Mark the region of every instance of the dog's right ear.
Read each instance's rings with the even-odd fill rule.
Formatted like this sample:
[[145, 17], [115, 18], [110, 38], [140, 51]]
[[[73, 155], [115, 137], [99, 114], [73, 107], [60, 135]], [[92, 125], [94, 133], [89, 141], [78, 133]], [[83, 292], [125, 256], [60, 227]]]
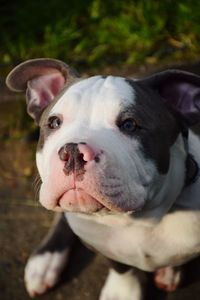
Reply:
[[72, 83], [78, 79], [78, 73], [63, 62], [55, 59], [50, 59], [40, 58], [26, 61], [15, 67], [9, 74], [6, 79], [6, 83], [9, 89], [18, 92], [26, 92], [26, 96], [27, 110], [30, 116], [38, 122], [43, 111], [54, 98], [59, 94], [63, 87]]

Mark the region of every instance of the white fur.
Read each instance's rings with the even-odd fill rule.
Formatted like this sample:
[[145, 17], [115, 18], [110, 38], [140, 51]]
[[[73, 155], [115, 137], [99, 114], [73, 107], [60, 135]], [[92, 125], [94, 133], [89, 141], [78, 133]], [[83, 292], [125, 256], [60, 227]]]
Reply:
[[131, 271], [121, 274], [117, 273], [115, 270], [111, 269], [104, 285], [101, 292], [100, 299], [101, 300], [141, 300], [142, 298], [142, 293], [141, 284], [136, 274], [135, 274]]
[[152, 219], [134, 219], [127, 215], [106, 215], [90, 217], [66, 213], [70, 225], [73, 231], [87, 243], [107, 257], [122, 263], [134, 266], [142, 270], [149, 271], [154, 271], [158, 268], [169, 265], [179, 265], [198, 255], [200, 248], [199, 230], [200, 224], [200, 213], [185, 211], [177, 212], [166, 214], [160, 222]]
[[[90, 115], [90, 123], [96, 124], [101, 123], [99, 124], [105, 123], [109, 124], [112, 120], [112, 115], [114, 118], [119, 110], [119, 106], [121, 102], [126, 105], [134, 104], [134, 93], [132, 87], [128, 84], [126, 82], [124, 78], [120, 77], [109, 76], [103, 79], [101, 76], [95, 76], [81, 81], [71, 86], [61, 97], [52, 110], [51, 113], [54, 114], [60, 113], [60, 111], [69, 111], [72, 116], [76, 115], [79, 120], [79, 118], [83, 119], [85, 115], [85, 121], [87, 121], [87, 116]], [[69, 123], [73, 118], [74, 117], [69, 117]], [[112, 107], [112, 110], [109, 108]]]
[[42, 294], [52, 287], [56, 284], [59, 278], [60, 274], [64, 267], [68, 254], [68, 250], [61, 252], [46, 252], [42, 254], [38, 254], [30, 257], [27, 263], [25, 270], [25, 280], [26, 288], [30, 296], [33, 297], [38, 294]]

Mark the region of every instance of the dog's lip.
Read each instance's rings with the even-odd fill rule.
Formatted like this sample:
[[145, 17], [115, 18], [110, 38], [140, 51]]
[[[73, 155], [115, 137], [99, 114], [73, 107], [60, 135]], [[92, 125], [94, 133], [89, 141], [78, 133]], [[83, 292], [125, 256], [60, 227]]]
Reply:
[[[58, 198], [56, 202], [57, 203], [54, 209], [54, 211], [60, 212], [67, 211], [79, 212], [88, 213], [97, 213], [102, 211], [106, 211], [112, 213], [123, 213], [134, 214], [142, 210], [143, 206], [144, 205], [141, 205], [129, 211], [125, 211], [119, 207], [113, 205], [113, 204], [102, 199], [97, 199], [95, 196], [95, 198], [83, 189], [81, 188], [76, 187], [72, 187], [64, 191]], [[76, 209], [72, 201], [70, 204], [70, 207], [64, 207], [60, 205], [62, 201], [65, 197], [67, 194], [68, 196], [70, 192], [74, 192], [74, 193], [78, 192], [83, 193], [91, 200], [92, 204], [92, 208], [90, 207], [91, 208], [87, 210], [87, 202], [83, 209]]]
[[93, 197], [83, 189], [81, 188], [74, 187], [66, 190], [59, 196], [57, 200], [57, 204], [55, 210], [60, 211], [60, 210], [69, 211], [90, 213], [99, 211], [105, 207], [102, 203], [95, 198]]
[[[77, 192], [84, 193], [92, 201], [94, 206], [92, 207], [95, 209], [86, 210], [84, 209], [80, 211], [78, 209], [77, 212], [91, 213], [98, 212], [99, 212], [103, 210], [106, 211], [104, 210], [111, 212], [116, 212], [121, 213], [119, 212], [124, 212], [122, 209], [107, 201], [101, 198], [100, 199], [90, 194], [82, 188], [74, 186], [74, 187], [68, 189], [63, 192], [58, 198], [56, 202], [57, 204], [54, 210], [59, 212], [64, 210], [65, 211], [72, 211], [71, 209], [69, 210], [66, 208], [64, 208], [60, 205], [65, 196], [70, 194], [68, 193], [72, 192], [77, 193]], [[70, 205], [72, 209], [73, 208], [73, 204], [70, 200], [71, 204]], [[76, 210], [73, 211], [76, 212]]]

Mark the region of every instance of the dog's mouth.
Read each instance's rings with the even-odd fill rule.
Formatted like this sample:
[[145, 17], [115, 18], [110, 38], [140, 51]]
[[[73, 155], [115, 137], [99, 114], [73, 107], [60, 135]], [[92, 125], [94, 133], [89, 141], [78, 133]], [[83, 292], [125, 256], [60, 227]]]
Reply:
[[106, 207], [105, 206], [105, 205], [100, 202], [82, 189], [80, 188], [73, 188], [66, 191], [58, 198], [57, 203], [56, 210], [60, 210], [64, 211], [75, 212], [90, 213], [97, 212]]
[[45, 208], [59, 212], [69, 212], [90, 214], [102, 211], [112, 213], [134, 213], [141, 209], [144, 205], [143, 194], [141, 193], [140, 197], [129, 191], [120, 180], [111, 180], [95, 176], [95, 174], [85, 174], [84, 180], [80, 181], [76, 180], [73, 174], [66, 177], [62, 176], [59, 177], [60, 173], [57, 174], [55, 182], [48, 180], [42, 183], [40, 190], [40, 202]]
[[[58, 199], [57, 201], [57, 205], [55, 209], [57, 211], [63, 211], [85, 213], [89, 214], [102, 211], [112, 212], [116, 213], [125, 212], [122, 208], [116, 206], [110, 201], [99, 196], [98, 198], [95, 197], [88, 193], [84, 190], [81, 188], [71, 188], [63, 193]], [[131, 212], [135, 212], [137, 210], [135, 210]]]
[[[101, 198], [99, 199], [95, 198], [82, 189], [80, 188], [72, 188], [66, 191], [58, 198], [56, 208], [55, 206], [55, 211], [73, 212], [80, 213], [84, 213], [89, 214], [103, 211], [105, 214], [105, 211], [110, 212], [116, 213], [127, 212], [120, 208], [115, 206], [110, 202], [105, 199]], [[129, 211], [129, 213], [134, 213], [142, 208], [139, 208], [141, 207], [134, 209], [133, 211]]]

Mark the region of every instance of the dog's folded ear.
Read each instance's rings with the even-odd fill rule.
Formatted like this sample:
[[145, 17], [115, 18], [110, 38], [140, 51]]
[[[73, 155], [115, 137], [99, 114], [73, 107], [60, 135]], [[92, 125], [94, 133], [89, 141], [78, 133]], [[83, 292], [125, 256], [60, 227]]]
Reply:
[[146, 84], [158, 92], [162, 98], [167, 107], [179, 118], [180, 117], [184, 121], [187, 126], [191, 126], [196, 124], [196, 123], [200, 122], [200, 77], [194, 74], [179, 70], [169, 70], [162, 72], [158, 73], [139, 81]]
[[63, 62], [55, 59], [39, 58], [41, 59], [34, 59], [26, 61], [15, 67], [9, 74], [6, 79], [6, 83], [9, 88], [14, 91], [21, 92], [26, 92], [26, 96], [27, 108], [28, 113], [38, 122], [42, 113], [45, 108], [60, 92], [64, 87], [64, 86], [72, 84], [79, 77], [77, 72], [71, 68]]

